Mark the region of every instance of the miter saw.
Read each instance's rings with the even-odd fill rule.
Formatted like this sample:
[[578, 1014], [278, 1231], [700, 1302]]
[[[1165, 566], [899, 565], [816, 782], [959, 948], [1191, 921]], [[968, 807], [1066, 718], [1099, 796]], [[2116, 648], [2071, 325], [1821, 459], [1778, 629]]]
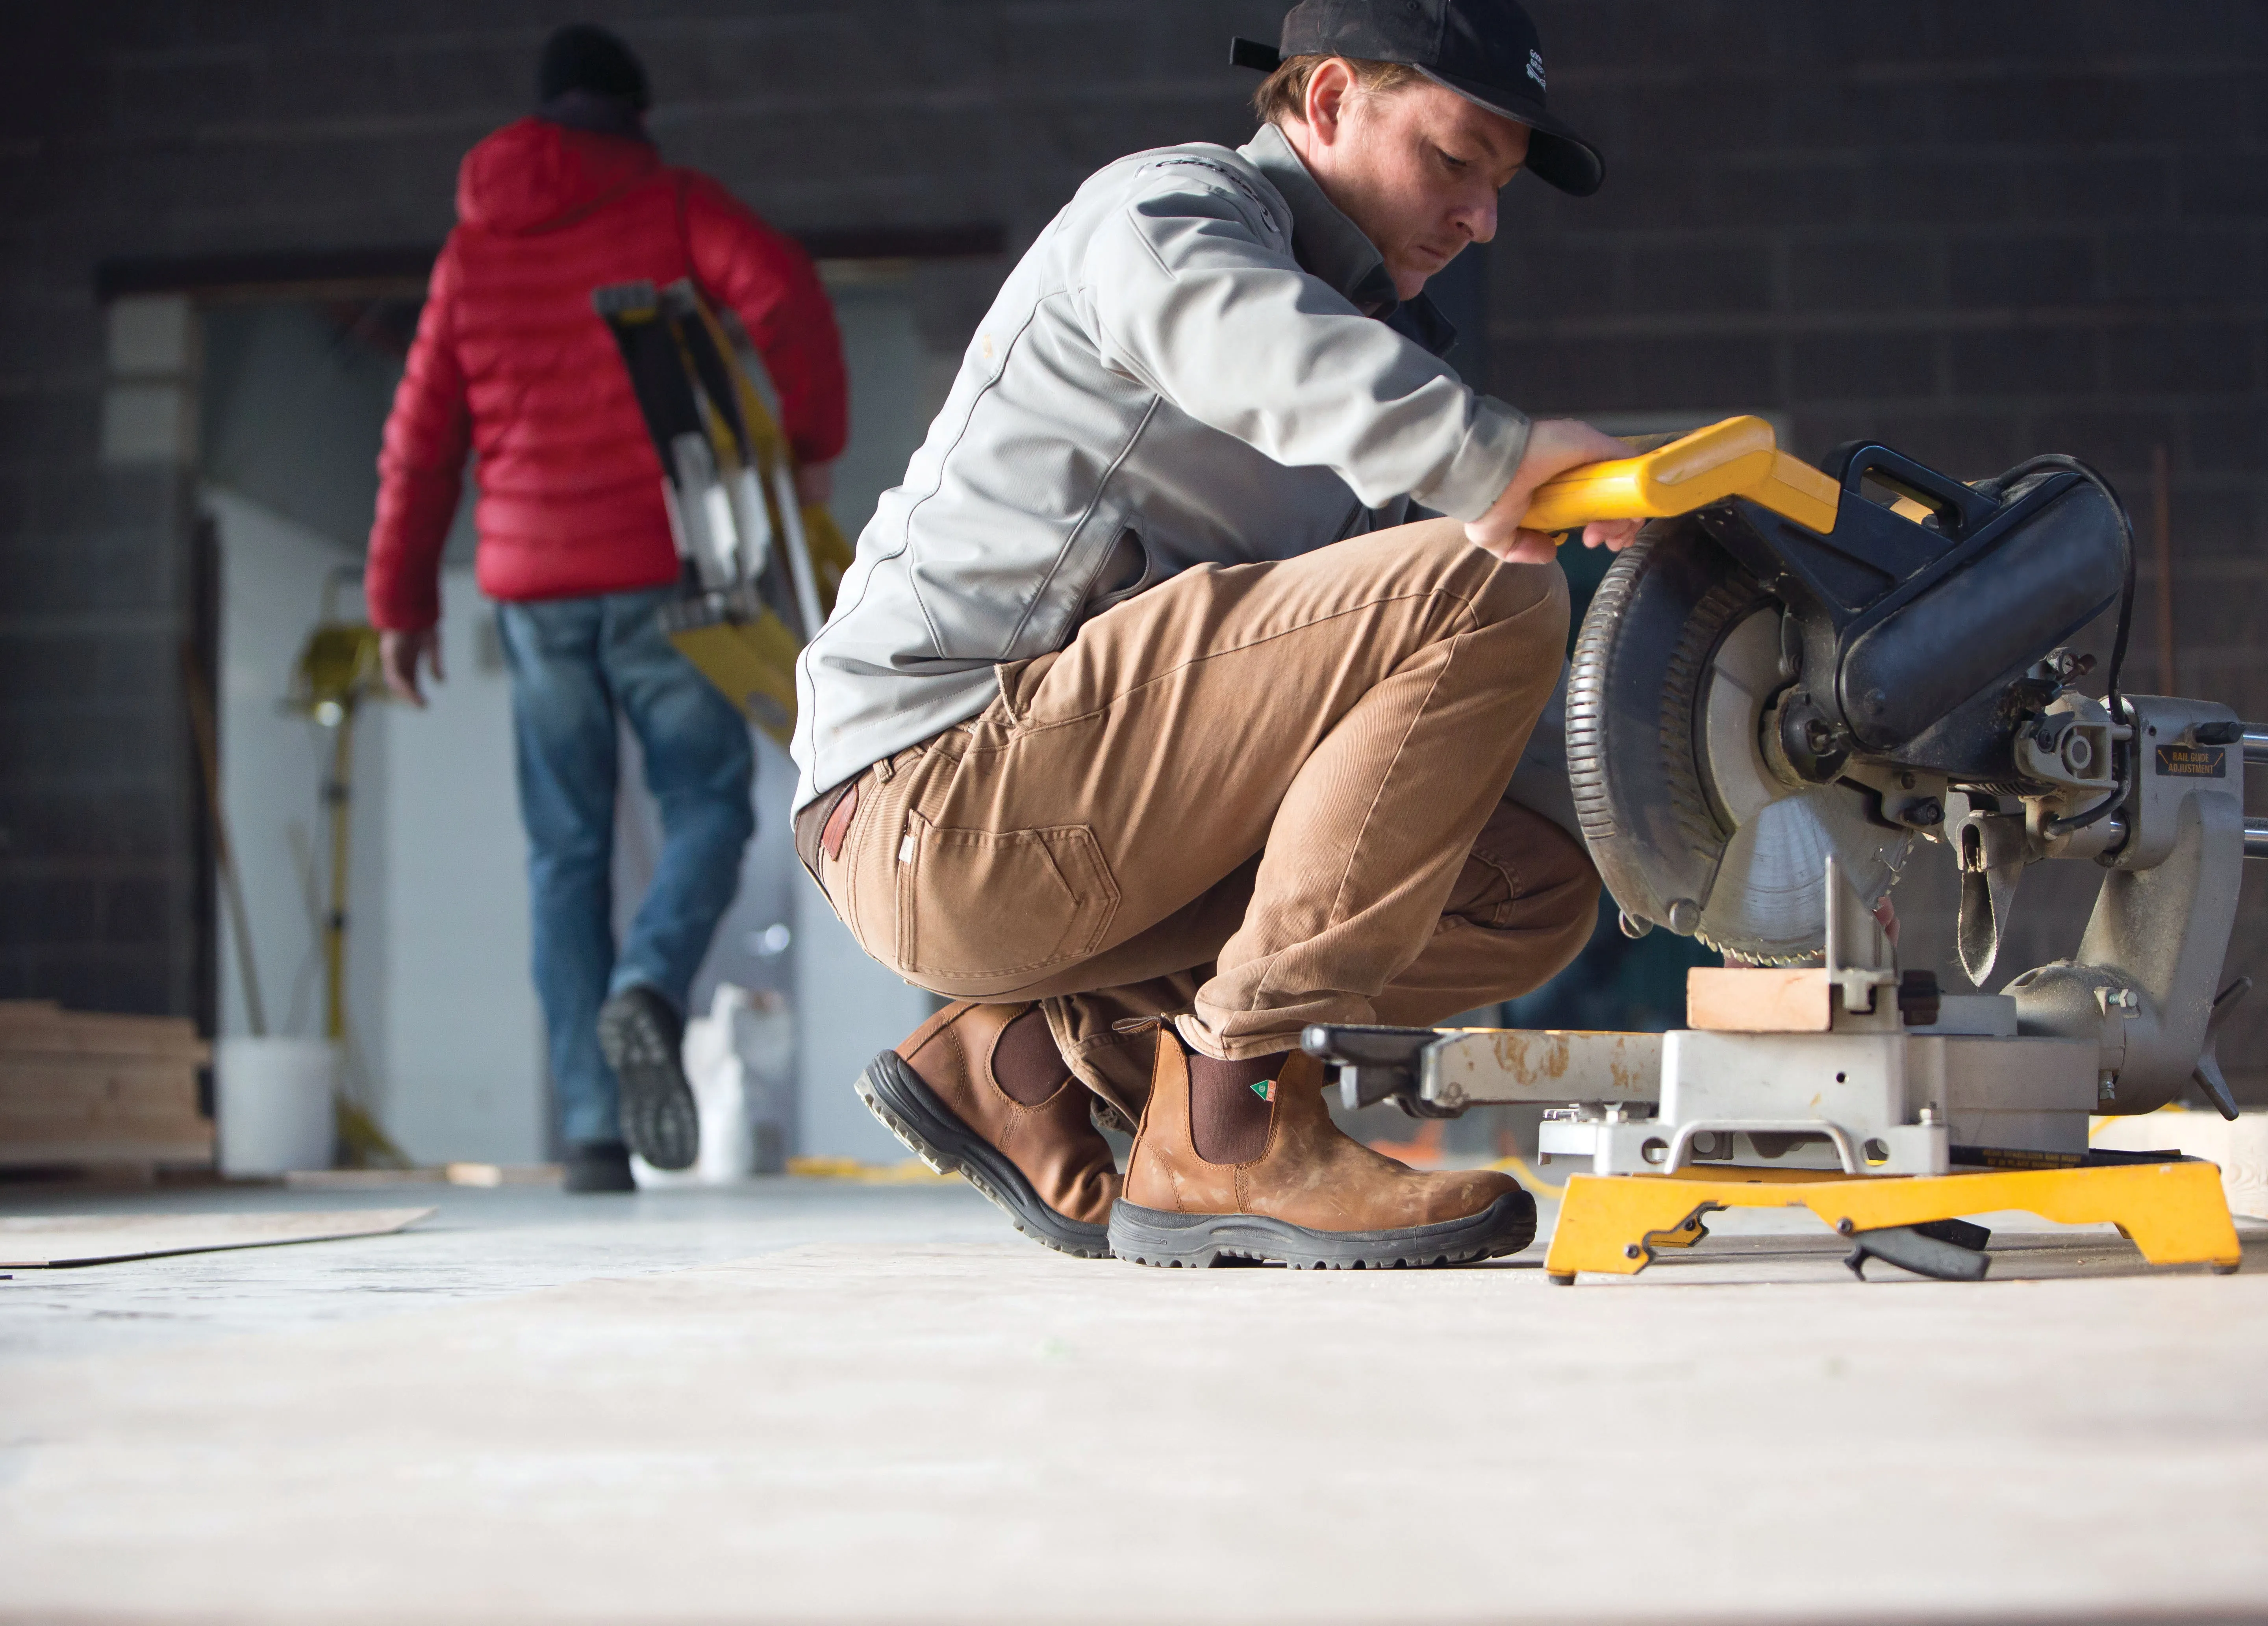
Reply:
[[[1660, 1248], [1700, 1241], [1707, 1212], [1731, 1207], [1803, 1205], [1852, 1240], [1854, 1271], [1878, 1259], [1942, 1278], [1982, 1277], [1986, 1233], [1960, 1217], [2020, 1208], [2060, 1221], [2114, 1221], [2154, 1263], [2238, 1264], [2237, 1240], [2213, 1166], [2167, 1154], [2089, 1151], [2090, 1114], [2150, 1112], [2193, 1083], [2228, 1116], [2236, 1110], [2214, 1056], [2213, 1030], [2250, 983], [2219, 987], [2245, 858], [2268, 855], [2268, 830], [2243, 818], [2243, 765], [2268, 759], [2268, 738], [2212, 702], [2124, 694], [2120, 682], [2134, 590], [2132, 526], [2110, 484], [2076, 459], [2048, 455], [1969, 485], [1874, 442], [1844, 445], [1815, 468], [1779, 450], [1767, 422], [1741, 417], [1543, 487], [1526, 525], [1555, 533], [1607, 518], [1652, 521], [1609, 569], [1580, 630], [1567, 682], [1565, 752], [1578, 828], [1631, 935], [1667, 928], [1723, 951], [1727, 965], [1690, 973], [1687, 1028], [1660, 1034], [1313, 1026], [1303, 1042], [1331, 1064], [1348, 1107], [1390, 1099], [1420, 1117], [1508, 1101], [1546, 1105], [1542, 1151], [1591, 1166], [1570, 1180], [1545, 1268], [1555, 1279], [1641, 1270]], [[1928, 970], [1900, 970], [1883, 909], [1902, 869], [1926, 842], [1949, 847], [1962, 878], [1956, 950], [1972, 982], [1992, 976], [2022, 870], [2041, 860], [2093, 861], [2107, 872], [2077, 957], [2024, 971], [1997, 994], [1944, 995]], [[2095, 661], [2072, 641], [2114, 608], [2117, 624], [2100, 699], [2084, 691]]]

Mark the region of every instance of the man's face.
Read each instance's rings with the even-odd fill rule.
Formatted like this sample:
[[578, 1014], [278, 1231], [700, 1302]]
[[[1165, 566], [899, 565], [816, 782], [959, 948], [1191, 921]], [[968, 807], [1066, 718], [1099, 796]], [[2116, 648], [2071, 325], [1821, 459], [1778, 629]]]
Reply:
[[1411, 298], [1469, 242], [1489, 242], [1496, 233], [1498, 194], [1523, 166], [1529, 146], [1530, 130], [1430, 81], [1376, 95], [1362, 91], [1347, 64], [1335, 61], [1319, 66], [1310, 82], [1306, 119], [1289, 125], [1285, 132], [1332, 201], [1379, 248], [1401, 299]]

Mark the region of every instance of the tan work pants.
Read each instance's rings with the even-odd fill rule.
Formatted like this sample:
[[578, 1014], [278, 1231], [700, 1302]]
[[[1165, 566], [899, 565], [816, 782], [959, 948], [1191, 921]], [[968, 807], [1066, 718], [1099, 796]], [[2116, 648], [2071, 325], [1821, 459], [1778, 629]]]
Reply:
[[1426, 1024], [1534, 989], [1572, 959], [1593, 927], [1599, 882], [1580, 845], [1543, 817], [1500, 798], [1560, 667], [1569, 609], [1558, 566], [1505, 566], [1468, 542], [1456, 521], [1431, 521], [1346, 541], [1287, 562], [1192, 570], [1093, 619], [1062, 651], [999, 667], [1002, 697], [983, 713], [867, 770], [821, 850], [819, 818], [838, 798], [812, 804], [800, 841], [831, 903], [866, 952], [916, 985], [957, 998], [1042, 1001], [1064, 1057], [1089, 1086], [1132, 1111], [1145, 1098], [1149, 1038], [1115, 1031], [1125, 1018], [1172, 1015], [1189, 1044], [1231, 1060], [1292, 1048], [1307, 1023]]

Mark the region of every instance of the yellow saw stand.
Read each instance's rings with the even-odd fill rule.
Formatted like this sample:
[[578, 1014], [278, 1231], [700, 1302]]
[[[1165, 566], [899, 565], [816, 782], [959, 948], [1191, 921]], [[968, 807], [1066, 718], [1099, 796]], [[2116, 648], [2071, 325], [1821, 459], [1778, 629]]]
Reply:
[[[1742, 1168], [1736, 1175], [1686, 1169], [1675, 1177], [1572, 1175], [1567, 1182], [1544, 1267], [1551, 1281], [1572, 1284], [1580, 1271], [1630, 1277], [1653, 1262], [1660, 1247], [1690, 1248], [1707, 1234], [1704, 1217], [1722, 1210], [1804, 1208], [1856, 1246], [1849, 1262], [1858, 1269], [1869, 1256], [1907, 1262], [1868, 1245], [1871, 1234], [2004, 1210], [2021, 1210], [2061, 1224], [2112, 1223], [2154, 1266], [2208, 1264], [2219, 1274], [2234, 1273], [2242, 1262], [2239, 1243], [2215, 1165], [2187, 1159], [2137, 1166], [1980, 1172], [1933, 1176], [1847, 1178], [1838, 1174]], [[1969, 1262], [1950, 1253], [1936, 1262], [1962, 1268]], [[1899, 1237], [1889, 1247], [1903, 1251], [1914, 1246]], [[1935, 1251], [1918, 1247], [1909, 1255], [1919, 1261]]]

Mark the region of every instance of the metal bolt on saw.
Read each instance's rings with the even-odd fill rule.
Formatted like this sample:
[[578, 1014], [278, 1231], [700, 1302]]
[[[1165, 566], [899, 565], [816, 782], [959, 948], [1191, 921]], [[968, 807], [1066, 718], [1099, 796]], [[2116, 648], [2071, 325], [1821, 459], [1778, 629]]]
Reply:
[[[1638, 457], [1574, 471], [1539, 490], [1528, 528], [1562, 532], [1601, 518], [1653, 521], [1609, 571], [1581, 629], [1567, 685], [1566, 765], [1580, 832], [1633, 936], [1660, 925], [1724, 951], [1728, 965], [1690, 973], [1687, 1027], [1662, 1034], [1312, 1026], [1303, 1042], [1332, 1066], [1349, 1107], [1391, 1099], [1418, 1117], [1452, 1116], [1481, 1103], [1543, 1104], [1543, 1153], [1590, 1163], [1569, 1181], [1545, 1267], [1553, 1280], [1641, 1271], [1661, 1249], [1701, 1242], [1712, 1210], [1802, 1206], [1852, 1241], [1854, 1274], [1875, 1261], [1940, 1279], [1982, 1279], [1986, 1234], [1963, 1217], [2019, 1209], [2064, 1223], [2114, 1222], [2153, 1263], [2238, 1267], [2238, 1242], [2214, 1166], [2174, 1154], [2090, 1152], [2089, 1115], [2154, 1111], [2192, 1082], [2234, 1118], [2213, 1034], [2250, 982], [2216, 990], [2247, 857], [2268, 856], [2268, 828], [2243, 818], [2243, 768], [2268, 759], [2268, 736], [2210, 701], [2127, 695], [2121, 685], [2134, 586], [2132, 525], [2109, 482], [2074, 458], [2036, 457], [1994, 479], [1965, 485], [1875, 442], [1843, 445], [1815, 469], [1778, 450], [1768, 423], [1735, 418]], [[2042, 860], [2094, 861], [2106, 874], [2077, 956], [2024, 971], [1992, 994], [1941, 995], [1932, 973], [1902, 970], [1874, 913], [1919, 842], [1948, 847], [1962, 880], [1956, 952], [1972, 982], [1992, 978], [2022, 872]], [[2080, 690], [2095, 660], [2066, 644], [2115, 605], [2117, 627], [2100, 698]]]

